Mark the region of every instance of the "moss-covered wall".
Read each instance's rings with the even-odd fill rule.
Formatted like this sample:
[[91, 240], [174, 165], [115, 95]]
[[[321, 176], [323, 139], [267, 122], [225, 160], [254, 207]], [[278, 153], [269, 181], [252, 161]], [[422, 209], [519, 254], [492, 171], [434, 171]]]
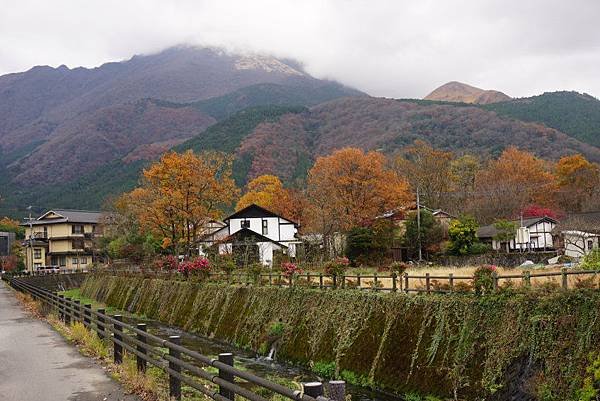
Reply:
[[540, 399], [545, 401], [575, 399], [585, 371], [588, 354], [600, 347], [600, 293], [594, 291], [506, 294], [478, 298], [473, 296], [411, 296], [342, 290], [323, 291], [298, 288], [246, 287], [131, 277], [92, 275], [82, 285], [83, 293], [109, 305], [157, 319], [185, 330], [259, 350], [273, 323], [282, 320], [285, 326], [277, 357], [304, 364], [335, 361], [338, 369], [351, 371], [372, 383], [402, 392], [415, 391], [451, 397], [457, 392], [459, 399], [476, 400]]

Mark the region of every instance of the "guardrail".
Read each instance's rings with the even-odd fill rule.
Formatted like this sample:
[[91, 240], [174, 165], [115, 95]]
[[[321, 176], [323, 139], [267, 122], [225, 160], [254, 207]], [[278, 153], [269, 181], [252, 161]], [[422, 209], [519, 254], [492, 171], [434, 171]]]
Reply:
[[[393, 273], [364, 275], [358, 274], [333, 275], [321, 273], [306, 273], [287, 276], [279, 272], [273, 272], [257, 274], [236, 272], [232, 273], [211, 272], [202, 276], [197, 276], [199, 280], [205, 280], [232, 284], [289, 287], [297, 286], [322, 289], [330, 289], [334, 288], [413, 293], [443, 293], [466, 292], [473, 290], [472, 285], [475, 278], [469, 275], [439, 275], [428, 273], [418, 275], [406, 273], [400, 274]], [[555, 283], [558, 288], [567, 289], [575, 287], [574, 283], [569, 283], [569, 277], [599, 277], [600, 270], [575, 270], [564, 268], [559, 271], [553, 272], [538, 272], [524, 271], [519, 274], [492, 274], [492, 286], [494, 290], [498, 289], [503, 283], [516, 281], [523, 287], [530, 286], [541, 278], [547, 278], [549, 282], [558, 279]], [[177, 280], [187, 280], [195, 278], [194, 274], [186, 275], [177, 271], [106, 269], [107, 273], [119, 275], [143, 275], [149, 278], [159, 278]]]
[[[169, 396], [180, 401], [182, 383], [217, 401], [233, 401], [236, 395], [252, 401], [268, 401], [267, 399], [244, 386], [249, 383], [294, 401], [329, 401], [324, 396], [324, 384], [319, 382], [303, 383], [303, 391], [294, 390], [234, 367], [234, 355], [230, 353], [219, 354], [217, 359], [206, 356], [182, 346], [180, 336], [171, 336], [166, 340], [147, 332], [146, 324], [141, 323], [134, 326], [123, 322], [122, 315], [108, 315], [104, 309], [93, 310], [90, 304], [81, 305], [79, 301], [43, 289], [30, 284], [21, 278], [5, 277], [11, 286], [20, 291], [25, 292], [56, 310], [60, 319], [67, 324], [81, 322], [86, 328], [96, 331], [100, 338], [109, 340], [112, 344], [114, 363], [119, 364], [123, 362], [124, 350], [136, 356], [137, 370], [144, 373], [148, 363], [168, 373], [169, 379]], [[332, 401], [345, 401], [345, 383], [341, 381], [332, 381], [327, 385]], [[212, 367], [218, 369], [217, 375], [207, 372], [201, 367]], [[236, 378], [244, 381], [239, 382]]]

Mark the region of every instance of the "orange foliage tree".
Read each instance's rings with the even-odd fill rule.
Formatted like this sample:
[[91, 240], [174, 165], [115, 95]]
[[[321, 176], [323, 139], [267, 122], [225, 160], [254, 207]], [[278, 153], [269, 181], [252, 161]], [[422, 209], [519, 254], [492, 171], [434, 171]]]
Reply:
[[547, 207], [553, 206], [557, 189], [554, 177], [547, 163], [528, 152], [519, 150], [515, 147], [508, 147], [498, 159], [490, 162], [487, 167], [478, 172], [476, 177], [474, 202], [475, 202], [474, 212], [482, 221], [487, 222], [502, 218], [516, 218], [527, 205], [534, 204]]
[[236, 210], [242, 209], [252, 204], [256, 204], [294, 221], [298, 222], [301, 218], [301, 200], [296, 192], [285, 188], [279, 178], [273, 175], [261, 175], [249, 182], [246, 187], [246, 192], [239, 200], [236, 206]]
[[407, 148], [404, 155], [396, 158], [394, 161], [394, 165], [399, 174], [405, 177], [415, 191], [419, 188], [421, 199], [421, 203], [431, 208], [445, 208], [448, 206], [447, 195], [451, 188], [452, 182], [452, 172], [451, 168], [454, 157], [452, 153], [435, 149], [427, 143], [421, 140], [416, 140], [413, 145]]
[[222, 210], [232, 204], [239, 193], [231, 176], [232, 158], [219, 153], [204, 153], [196, 156], [191, 150], [181, 154], [169, 152], [143, 172], [142, 185], [130, 192], [125, 194], [118, 200], [117, 205], [121, 210], [126, 210], [133, 214], [139, 222], [141, 229], [162, 236], [164, 247], [170, 247], [177, 255], [182, 250], [190, 254], [195, 243], [203, 233], [204, 228], [209, 221], [221, 217]]
[[571, 211], [580, 212], [592, 207], [596, 207], [597, 203], [593, 205], [591, 204], [598, 194], [600, 186], [600, 170], [597, 164], [589, 162], [584, 156], [578, 154], [563, 157], [557, 162], [555, 171], [560, 191], [559, 201], [562, 208]]
[[366, 153], [358, 148], [343, 148], [328, 156], [318, 158], [308, 175], [306, 198], [307, 204], [306, 211], [308, 227], [311, 231], [323, 234], [326, 237], [337, 231], [344, 232], [382, 213], [406, 204], [412, 199], [407, 181], [398, 175], [394, 170], [387, 167], [387, 160], [383, 154], [373, 151]]

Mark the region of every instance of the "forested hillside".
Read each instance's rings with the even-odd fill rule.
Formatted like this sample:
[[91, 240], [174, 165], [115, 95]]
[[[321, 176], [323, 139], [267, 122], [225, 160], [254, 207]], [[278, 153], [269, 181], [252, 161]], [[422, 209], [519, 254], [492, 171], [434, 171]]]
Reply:
[[579, 140], [595, 146], [600, 146], [600, 101], [590, 95], [573, 92], [562, 91], [548, 93], [528, 98], [517, 99], [506, 102], [484, 105], [483, 108], [494, 111], [501, 115], [510, 117], [524, 121], [539, 122], [563, 132]]

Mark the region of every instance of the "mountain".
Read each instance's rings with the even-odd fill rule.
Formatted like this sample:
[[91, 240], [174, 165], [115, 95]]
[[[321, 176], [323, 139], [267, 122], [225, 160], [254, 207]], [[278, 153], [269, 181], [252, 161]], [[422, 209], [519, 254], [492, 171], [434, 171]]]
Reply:
[[[129, 60], [104, 64], [96, 69], [37, 66], [25, 72], [0, 76], [0, 167], [3, 171], [3, 196], [17, 198], [19, 191], [38, 194], [41, 187], [45, 193], [52, 192], [49, 186], [71, 183], [115, 163], [129, 163], [154, 158], [162, 152], [201, 133], [208, 127], [245, 108], [266, 105], [308, 106], [344, 96], [360, 96], [365, 94], [335, 82], [313, 78], [302, 70], [298, 63], [260, 55], [238, 55], [211, 48], [174, 47], [153, 55], [135, 56]], [[18, 192], [9, 196], [5, 192]]]
[[474, 104], [488, 104], [507, 101], [511, 99], [509, 96], [501, 92], [494, 90], [485, 90], [468, 85], [460, 82], [453, 81], [445, 84], [439, 87], [426, 96], [423, 100], [431, 100], [451, 102], [456, 102]]
[[486, 109], [494, 111], [500, 115], [509, 117], [528, 122], [538, 122], [563, 132], [583, 142], [596, 146], [600, 146], [600, 101], [592, 96], [571, 91], [559, 91], [526, 98], [516, 99], [510, 101], [482, 106]]

